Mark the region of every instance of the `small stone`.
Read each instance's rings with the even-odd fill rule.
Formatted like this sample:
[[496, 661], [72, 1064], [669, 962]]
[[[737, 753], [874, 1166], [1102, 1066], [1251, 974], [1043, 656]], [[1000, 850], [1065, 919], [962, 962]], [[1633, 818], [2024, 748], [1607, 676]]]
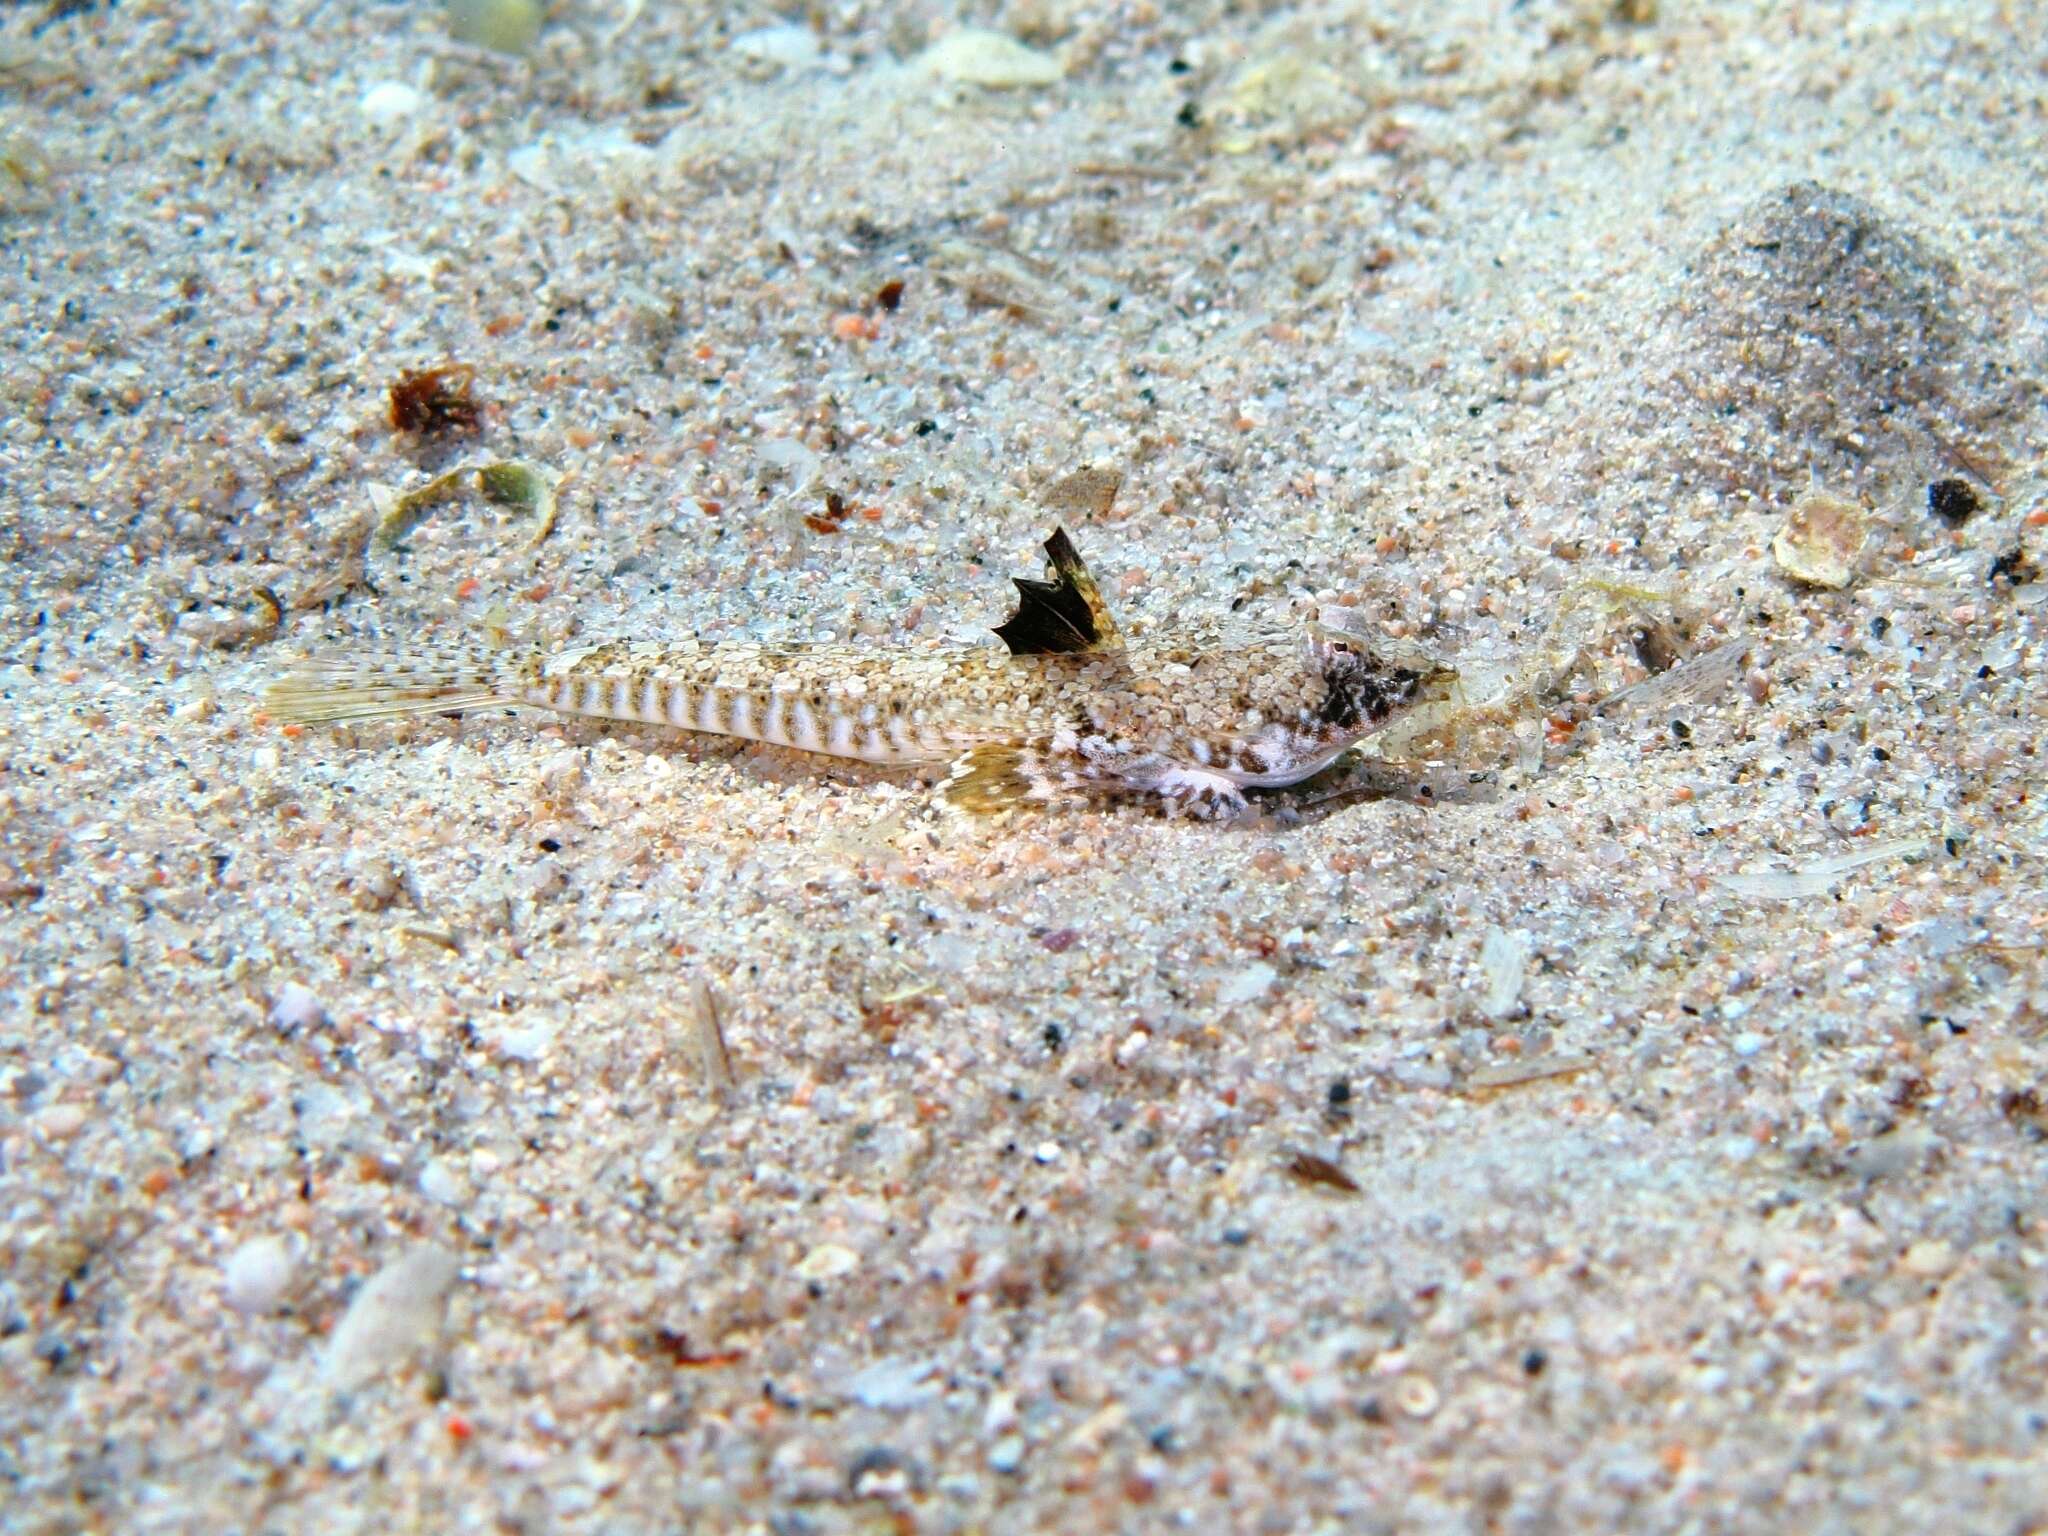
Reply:
[[469, 1198], [470, 1190], [466, 1181], [444, 1158], [432, 1158], [422, 1169], [417, 1183], [421, 1193], [440, 1204], [454, 1206], [462, 1204]]
[[523, 1027], [504, 1028], [487, 1035], [490, 1044], [508, 1060], [527, 1063], [538, 1061], [544, 1056], [559, 1032], [560, 1024], [550, 1021], [542, 1021]]
[[821, 61], [822, 51], [817, 34], [809, 27], [797, 23], [758, 28], [733, 37], [730, 47], [740, 56], [776, 68], [798, 70], [814, 67]]
[[1952, 1245], [1944, 1239], [1927, 1239], [1912, 1243], [1901, 1258], [1901, 1266], [1909, 1273], [1918, 1277], [1932, 1279], [1945, 1275], [1955, 1266], [1956, 1256]]
[[1441, 1090], [1449, 1087], [1453, 1079], [1449, 1065], [1424, 1058], [1398, 1060], [1390, 1070], [1390, 1075], [1404, 1087]]
[[363, 1385], [426, 1345], [439, 1332], [447, 1295], [459, 1272], [457, 1256], [435, 1244], [418, 1244], [391, 1262], [360, 1288], [330, 1338], [323, 1359], [323, 1376], [338, 1390], [347, 1391]]
[[79, 1103], [65, 1102], [46, 1106], [35, 1115], [34, 1120], [37, 1129], [47, 1141], [67, 1140], [74, 1136], [84, 1127], [89, 1117], [87, 1108]]
[[797, 1264], [795, 1272], [801, 1278], [811, 1281], [823, 1281], [838, 1278], [859, 1267], [860, 1257], [856, 1252], [842, 1245], [826, 1243], [817, 1245]]
[[360, 99], [359, 108], [364, 117], [378, 126], [387, 126], [417, 113], [425, 103], [424, 95], [412, 86], [396, 81], [384, 81], [371, 86]]
[[228, 1304], [239, 1312], [252, 1314], [267, 1313], [277, 1306], [289, 1286], [294, 1269], [292, 1253], [288, 1242], [282, 1236], [266, 1235], [250, 1239], [237, 1248], [223, 1266], [224, 1293]]
[[915, 62], [921, 73], [950, 82], [994, 88], [1030, 87], [1054, 84], [1064, 72], [1058, 59], [1024, 45], [1006, 34], [988, 29], [970, 27], [956, 29], [925, 50]]
[[1133, 1030], [1119, 1045], [1115, 1053], [1117, 1064], [1127, 1066], [1145, 1052], [1150, 1043], [1150, 1034], [1142, 1028]]
[[1059, 1161], [1063, 1151], [1057, 1143], [1048, 1141], [1039, 1145], [1033, 1152], [1034, 1161], [1042, 1166], [1048, 1166]]
[[987, 1451], [987, 1463], [991, 1470], [1003, 1474], [1014, 1474], [1021, 1466], [1026, 1450], [1026, 1443], [1020, 1435], [1011, 1434], [995, 1442]]
[[910, 1360], [886, 1359], [872, 1364], [855, 1375], [846, 1384], [847, 1394], [864, 1406], [887, 1411], [903, 1411], [936, 1399], [943, 1390], [940, 1382], [934, 1379], [936, 1367], [931, 1359]]
[[1247, 967], [1224, 981], [1219, 988], [1217, 999], [1219, 1006], [1228, 1007], [1246, 1004], [1265, 996], [1277, 982], [1277, 973], [1274, 966], [1261, 962]]
[[281, 1032], [289, 1033], [305, 1028], [323, 1026], [329, 1017], [313, 990], [293, 980], [282, 985], [273, 997], [269, 1014], [270, 1024]]
[[1737, 1057], [1748, 1058], [1758, 1055], [1766, 1043], [1764, 1035], [1752, 1032], [1746, 1032], [1736, 1036], [1730, 1044]]

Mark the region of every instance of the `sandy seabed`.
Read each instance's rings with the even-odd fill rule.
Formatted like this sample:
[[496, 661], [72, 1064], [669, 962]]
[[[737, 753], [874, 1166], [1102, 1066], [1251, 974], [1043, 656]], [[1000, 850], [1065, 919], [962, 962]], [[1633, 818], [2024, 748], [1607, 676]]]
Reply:
[[[2026, 5], [1468, 3], [739, 7], [562, 0], [519, 57], [455, 43], [435, 5], [57, 3], [0, 13], [0, 1526], [20, 1532], [2031, 1531], [2048, 1526], [2048, 820], [2042, 801], [2048, 22]], [[940, 809], [919, 780], [653, 729], [510, 715], [287, 731], [259, 698], [295, 655], [513, 636], [550, 645], [610, 635], [984, 642], [1062, 518], [1133, 630], [1221, 614], [1285, 624], [1324, 604], [1457, 664], [1473, 703], [1384, 781], [1283, 797], [1228, 827], [1108, 810], [976, 822]], [[457, 486], [400, 528], [392, 499], [449, 470], [514, 459], [560, 479], [553, 520]], [[394, 431], [393, 381], [449, 362], [474, 368], [475, 430]]]

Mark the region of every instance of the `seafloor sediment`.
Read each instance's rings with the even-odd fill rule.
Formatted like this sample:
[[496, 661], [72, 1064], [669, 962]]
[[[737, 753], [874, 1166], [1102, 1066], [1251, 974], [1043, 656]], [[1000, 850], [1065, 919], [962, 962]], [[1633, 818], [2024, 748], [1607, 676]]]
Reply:
[[[0, 1504], [13, 1531], [2024, 1531], [2047, 1523], [2048, 1057], [2042, 761], [2044, 242], [2042, 23], [2019, 5], [1380, 4], [762, 8], [564, 0], [521, 55], [451, 41], [438, 6], [45, 3], [0, 10]], [[1467, 710], [1225, 828], [1112, 811], [974, 821], [941, 811], [917, 779], [652, 730], [506, 715], [286, 731], [257, 695], [297, 654], [456, 640], [676, 634], [915, 645], [986, 637], [1053, 521], [1068, 521], [1127, 627], [1300, 618], [1317, 604], [1458, 664]]]

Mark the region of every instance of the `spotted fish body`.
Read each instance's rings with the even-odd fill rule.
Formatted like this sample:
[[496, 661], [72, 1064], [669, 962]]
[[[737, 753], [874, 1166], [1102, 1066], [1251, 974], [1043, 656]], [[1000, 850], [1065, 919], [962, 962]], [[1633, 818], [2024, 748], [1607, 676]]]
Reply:
[[270, 688], [266, 705], [281, 718], [309, 721], [363, 720], [511, 705], [717, 734], [882, 766], [952, 766], [944, 792], [963, 808], [992, 811], [1022, 804], [1139, 798], [1177, 813], [1229, 816], [1245, 809], [1243, 789], [1299, 783], [1415, 701], [1440, 694], [1452, 675], [1445, 669], [1377, 656], [1360, 640], [1319, 630], [1204, 644], [1190, 637], [1125, 640], [1063, 531], [1047, 541], [1054, 580], [1020, 582], [1019, 613], [997, 630], [1007, 649], [955, 647], [918, 651], [831, 645], [612, 641], [561, 650], [462, 648], [308, 662]]

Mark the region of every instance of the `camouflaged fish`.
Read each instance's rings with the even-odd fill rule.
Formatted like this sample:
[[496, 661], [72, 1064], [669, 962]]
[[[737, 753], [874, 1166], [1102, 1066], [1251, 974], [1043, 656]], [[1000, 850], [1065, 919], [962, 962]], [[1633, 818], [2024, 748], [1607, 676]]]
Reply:
[[1180, 816], [1231, 817], [1246, 810], [1245, 789], [1296, 785], [1411, 706], [1447, 697], [1454, 672], [1314, 622], [1302, 630], [1205, 640], [1191, 633], [1125, 639], [1064, 528], [1046, 540], [1048, 580], [1019, 578], [1016, 614], [994, 630], [1006, 648], [957, 646], [925, 651], [881, 650], [849, 645], [681, 641], [611, 641], [562, 649], [463, 647], [307, 662], [268, 690], [266, 705], [279, 718], [306, 722], [356, 721], [514, 705], [721, 735], [879, 765], [951, 767], [942, 792], [961, 808], [990, 812], [1023, 805], [1136, 800]]

